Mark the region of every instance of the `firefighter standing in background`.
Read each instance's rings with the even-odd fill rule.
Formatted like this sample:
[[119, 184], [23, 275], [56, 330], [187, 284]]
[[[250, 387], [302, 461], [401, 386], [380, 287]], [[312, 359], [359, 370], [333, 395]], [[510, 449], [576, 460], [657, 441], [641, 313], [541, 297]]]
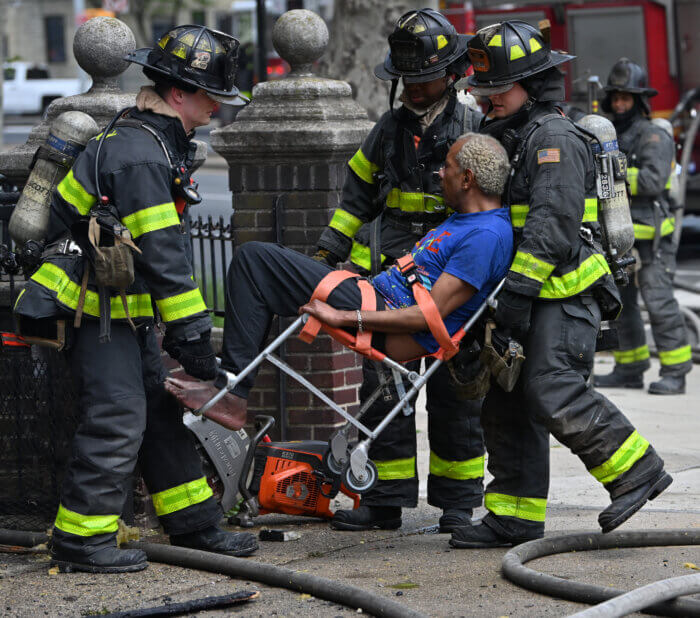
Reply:
[[660, 380], [650, 384], [648, 392], [654, 394], [681, 394], [685, 392], [685, 375], [692, 369], [692, 357], [684, 320], [673, 292], [673, 279], [676, 263], [676, 248], [672, 240], [675, 222], [668, 195], [675, 152], [673, 138], [650, 120], [648, 98], [657, 94], [656, 90], [647, 87], [647, 77], [643, 68], [623, 57], [614, 66], [608, 78], [602, 109], [611, 115], [617, 132], [620, 151], [626, 154], [628, 162], [627, 177], [632, 198], [631, 207], [640, 268], [627, 286], [620, 288], [624, 308], [616, 322], [620, 347], [614, 354], [616, 363], [613, 371], [608, 375], [594, 376], [595, 385], [601, 387], [644, 388], [643, 373], [650, 368], [650, 355], [638, 301], [640, 291], [649, 315], [652, 331], [661, 363]]
[[[53, 195], [44, 261], [30, 279], [15, 308], [21, 322], [53, 315], [66, 318], [82, 311], [82, 323], [75, 330], [69, 355], [82, 413], [64, 483], [52, 541], [51, 556], [61, 569], [106, 573], [136, 571], [146, 567], [146, 555], [141, 550], [116, 548], [117, 521], [123, 509], [127, 483], [138, 460], [160, 521], [174, 545], [247, 556], [258, 547], [253, 534], [224, 532], [217, 525], [223, 515], [203, 474], [193, 438], [182, 422], [182, 409], [164, 389], [165, 372], [154, 330], [153, 300], [167, 331], [162, 346], [194, 377], [213, 380], [218, 369], [210, 340], [211, 320], [193, 277], [187, 234], [176, 208], [178, 190], [190, 184], [188, 169], [194, 158], [193, 128], [208, 124], [219, 103], [243, 104], [233, 83], [238, 42], [233, 37], [199, 26], [181, 26], [166, 34], [153, 49], [135, 50], [124, 59], [143, 65], [145, 75], [156, 84], [142, 89], [133, 108], [115, 125], [115, 129], [90, 141]], [[126, 227], [139, 251], [134, 254], [134, 281], [123, 293], [106, 297], [112, 312], [106, 312], [94, 284], [95, 262], [86, 258], [96, 251], [90, 245], [88, 218], [95, 209], [114, 216], [114, 224]], [[97, 180], [109, 203], [98, 200]], [[95, 170], [96, 149], [103, 140], [98, 166]], [[85, 271], [87, 288], [80, 291]], [[217, 418], [230, 427], [230, 419]]]
[[513, 172], [503, 200], [510, 206], [517, 251], [496, 305], [494, 341], [502, 348], [510, 336], [523, 342], [526, 359], [514, 389], [509, 393], [494, 382], [483, 404], [482, 422], [493, 481], [487, 486], [484, 501], [488, 512], [481, 522], [455, 530], [449, 543], [458, 548], [492, 547], [512, 545], [543, 536], [549, 480], [549, 432], [579, 456], [590, 473], [609, 491], [613, 503], [598, 517], [604, 533], [614, 529], [672, 483], [659, 456], [616, 407], [587, 383], [593, 366], [597, 334], [601, 320], [616, 317], [620, 307], [618, 293], [600, 245], [601, 236], [597, 216], [596, 181], [592, 151], [585, 137], [555, 105], [564, 97], [564, 78], [557, 66], [573, 57], [551, 51], [548, 43], [538, 30], [520, 20], [483, 27], [469, 43], [469, 55], [475, 72], [468, 80], [474, 94], [489, 97], [492, 118], [482, 124], [481, 131], [500, 139], [510, 153]]
[[[438, 175], [450, 147], [462, 133], [476, 130], [482, 115], [459, 102], [452, 81], [467, 71], [466, 47], [469, 36], [458, 35], [451, 23], [436, 10], [422, 9], [403, 14], [389, 38], [390, 50], [383, 64], [374, 68], [377, 78], [392, 81], [390, 108], [380, 119], [351, 160], [340, 206], [319, 241], [316, 257], [334, 266], [348, 259], [362, 272], [376, 274], [412, 249], [418, 240], [452, 213], [445, 207]], [[427, 408], [429, 413], [430, 471], [428, 482], [428, 502], [443, 509], [440, 526], [443, 533], [469, 522], [473, 508], [482, 501], [484, 457], [479, 401], [466, 401], [455, 391], [447, 365], [442, 367], [432, 376], [427, 385]], [[400, 415], [373, 444], [368, 454], [377, 466], [379, 479], [375, 488], [363, 495], [359, 509], [337, 511], [331, 525], [341, 530], [392, 529], [401, 526], [401, 507], [416, 507], [418, 494], [415, 417]], [[373, 428], [395, 404], [395, 395], [386, 390], [367, 412], [366, 423]], [[363, 401], [375, 390], [379, 377], [374, 364], [365, 359], [360, 397]], [[402, 106], [393, 110], [393, 101], [399, 79], [403, 80]]]

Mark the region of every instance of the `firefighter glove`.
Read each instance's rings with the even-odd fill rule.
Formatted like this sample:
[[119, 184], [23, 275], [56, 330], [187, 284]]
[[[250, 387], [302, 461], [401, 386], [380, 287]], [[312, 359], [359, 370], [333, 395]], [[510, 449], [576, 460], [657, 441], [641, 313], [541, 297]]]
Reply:
[[319, 248], [313, 256], [313, 260], [324, 263], [334, 268], [342, 260], [328, 249]]
[[186, 373], [191, 376], [203, 380], [213, 380], [217, 377], [218, 366], [215, 354], [210, 341], [210, 331], [206, 331], [197, 339], [192, 341], [171, 339], [166, 335], [163, 341], [163, 347], [170, 356], [181, 364]]
[[530, 326], [530, 321], [532, 305], [532, 298], [504, 289], [499, 293], [494, 318], [500, 332], [509, 334], [517, 340], [522, 341]]

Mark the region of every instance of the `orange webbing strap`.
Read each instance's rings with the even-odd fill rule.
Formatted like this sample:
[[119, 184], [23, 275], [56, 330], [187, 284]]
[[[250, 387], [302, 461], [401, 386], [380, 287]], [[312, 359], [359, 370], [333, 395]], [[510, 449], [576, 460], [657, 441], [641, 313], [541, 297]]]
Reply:
[[12, 347], [31, 347], [25, 342], [24, 338], [14, 333], [6, 332], [2, 332], [0, 333], [2, 344], [3, 346]]
[[[359, 279], [358, 284], [361, 294], [361, 310], [372, 311], [376, 311], [376, 296], [375, 291], [371, 284], [366, 279]], [[361, 354], [369, 354], [371, 348], [372, 332], [365, 330], [362, 333], [358, 332], [355, 338], [355, 342], [354, 349]]]
[[412, 255], [408, 254], [395, 261], [401, 273], [410, 285], [417, 304], [426, 321], [427, 326], [439, 345], [442, 358], [447, 361], [458, 352], [457, 342], [460, 336], [456, 336], [454, 341], [449, 335], [439, 311], [430, 293], [420, 282], [415, 270], [415, 265]]
[[[312, 294], [310, 301], [316, 299], [326, 302], [328, 297], [334, 289], [344, 281], [351, 278], [359, 278], [359, 275], [350, 271], [341, 270], [339, 271], [330, 271], [319, 283]], [[305, 325], [298, 335], [301, 340], [307, 343], [311, 343], [318, 334], [322, 324], [317, 318], [310, 315]], [[362, 297], [362, 309], [371, 309], [364, 306], [365, 300], [367, 294], [364, 290], [364, 286], [360, 286]], [[367, 284], [372, 291], [372, 301], [374, 305], [373, 309], [376, 309], [376, 298], [372, 287]], [[371, 339], [371, 333], [367, 333], [370, 339]], [[363, 347], [365, 340], [363, 337]]]

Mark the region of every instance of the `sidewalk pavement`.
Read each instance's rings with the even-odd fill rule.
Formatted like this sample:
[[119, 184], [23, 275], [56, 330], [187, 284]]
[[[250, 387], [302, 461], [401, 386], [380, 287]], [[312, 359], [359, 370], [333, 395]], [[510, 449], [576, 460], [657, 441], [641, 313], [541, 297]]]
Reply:
[[[265, 542], [251, 560], [266, 562], [344, 582], [383, 595], [431, 616], [520, 617], [563, 616], [583, 609], [582, 605], [553, 599], [521, 589], [500, 577], [500, 562], [506, 550], [454, 550], [447, 545], [448, 536], [425, 531], [438, 520], [440, 511], [424, 503], [428, 460], [427, 427], [424, 401], [419, 401], [418, 422], [419, 467], [422, 480], [420, 506], [404, 512], [403, 526], [399, 531], [345, 532], [331, 531], [325, 522], [281, 515], [260, 516], [255, 532], [264, 526], [299, 531], [302, 539], [284, 543]], [[142, 573], [118, 575], [50, 574], [46, 555], [0, 554], [0, 616], [15, 617], [92, 615], [112, 611], [149, 607], [242, 590], [260, 590], [258, 600], [234, 609], [203, 612], [197, 616], [225, 616], [235, 611], [246, 616], [350, 616], [357, 611], [301, 594], [218, 575], [155, 564]], [[672, 397], [649, 396], [645, 391], [613, 390], [605, 391], [659, 451], [675, 480], [671, 487], [622, 526], [621, 530], [700, 528], [700, 371], [697, 367], [689, 376], [687, 395]], [[532, 564], [537, 569], [569, 580], [630, 589], [661, 579], [695, 573], [687, 564], [700, 565], [700, 547], [664, 547], [577, 553], [543, 558]], [[546, 533], [598, 531], [597, 515], [608, 503], [607, 495], [587, 473], [579, 460], [553, 439], [551, 443], [551, 485]], [[612, 369], [612, 357], [601, 356], [596, 365], [601, 373]], [[657, 362], [645, 379], [656, 379]]]

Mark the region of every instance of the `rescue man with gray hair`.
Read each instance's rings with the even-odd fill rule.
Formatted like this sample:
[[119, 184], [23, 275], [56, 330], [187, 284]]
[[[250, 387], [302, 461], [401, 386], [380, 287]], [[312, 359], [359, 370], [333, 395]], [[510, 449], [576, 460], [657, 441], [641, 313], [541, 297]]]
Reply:
[[[165, 370], [154, 330], [154, 306], [166, 328], [163, 346], [193, 378], [214, 379], [218, 368], [209, 339], [212, 321], [194, 279], [186, 225], [186, 206], [197, 201], [196, 185], [190, 183], [189, 169], [194, 157], [193, 129], [207, 124], [220, 103], [243, 104], [234, 85], [238, 41], [231, 36], [200, 26], [179, 26], [167, 33], [155, 47], [132, 51], [125, 59], [140, 64], [155, 86], [142, 88], [134, 107], [119, 116], [109, 129], [90, 141], [53, 194], [44, 260], [29, 280], [14, 309], [21, 324], [28, 326], [47, 318], [68, 318], [75, 326], [69, 354], [82, 417], [73, 442], [73, 454], [66, 473], [52, 539], [51, 556], [60, 569], [104, 573], [134, 572], [148, 566], [144, 551], [116, 548], [116, 534], [129, 480], [138, 460], [160, 521], [172, 544], [235, 555], [250, 555], [258, 546], [253, 534], [227, 532], [217, 526], [223, 514], [203, 474], [194, 439], [182, 421], [182, 409], [164, 389]], [[116, 269], [118, 257], [128, 272], [120, 292], [104, 283], [105, 269]], [[230, 427], [233, 420], [221, 415], [212, 419]]]
[[661, 363], [660, 380], [649, 384], [648, 393], [665, 395], [685, 393], [685, 375], [692, 370], [692, 357], [684, 320], [673, 292], [673, 279], [676, 263], [673, 235], [675, 221], [668, 196], [675, 153], [673, 137], [649, 119], [650, 109], [648, 98], [657, 95], [657, 90], [648, 87], [646, 73], [642, 67], [626, 58], [622, 58], [612, 68], [605, 89], [606, 93], [601, 109], [611, 114], [617, 133], [620, 150], [628, 156], [627, 177], [632, 198], [632, 215], [634, 223], [635, 243], [640, 267], [628, 285], [620, 288], [624, 308], [616, 322], [620, 348], [614, 352], [615, 366], [611, 374], [594, 376], [595, 386], [603, 387], [644, 388], [643, 373], [650, 368], [650, 355], [638, 301], [640, 291], [649, 316], [652, 332]]
[[[454, 140], [465, 131], [476, 131], [482, 114], [460, 103], [452, 81], [465, 73], [469, 65], [466, 55], [468, 36], [459, 34], [445, 17], [433, 9], [419, 9], [403, 14], [389, 38], [389, 53], [373, 72], [380, 80], [391, 81], [390, 109], [382, 116], [349, 163], [341, 203], [319, 240], [316, 258], [334, 266], [348, 259], [360, 272], [375, 275], [406, 253], [431, 229], [440, 224], [451, 212], [445, 204], [437, 172]], [[468, 522], [474, 507], [482, 503], [484, 458], [483, 436], [479, 422], [480, 402], [467, 400], [457, 391], [452, 376], [458, 359], [441, 368], [428, 380], [427, 405], [430, 417], [429, 436], [431, 447], [427, 502], [444, 510], [440, 522], [441, 532], [449, 532], [454, 526]], [[415, 416], [399, 416], [372, 446], [369, 455], [378, 467], [379, 483], [362, 497], [361, 509], [338, 511], [330, 524], [333, 528], [342, 530], [391, 529], [401, 526], [401, 507], [416, 507], [418, 496], [415, 432]], [[389, 386], [366, 413], [366, 423], [372, 428], [395, 404], [393, 388]], [[383, 370], [367, 359], [363, 365], [362, 401], [374, 392]], [[399, 80], [403, 83], [399, 109], [392, 107]]]
[[557, 66], [573, 57], [551, 51], [547, 36], [525, 22], [512, 20], [482, 28], [469, 43], [469, 53], [475, 73], [467, 79], [473, 93], [490, 100], [490, 115], [480, 130], [499, 139], [510, 152], [512, 171], [503, 202], [510, 206], [516, 252], [497, 302], [493, 343], [504, 352], [511, 337], [523, 343], [526, 358], [518, 379], [509, 392], [494, 382], [483, 404], [482, 418], [488, 455], [488, 467], [494, 478], [484, 493], [487, 515], [478, 523], [454, 531], [449, 544], [459, 548], [495, 547], [513, 545], [543, 536], [549, 480], [549, 432], [574, 452], [609, 493], [613, 503], [598, 516], [604, 533], [616, 528], [672, 483], [658, 454], [616, 407], [587, 383], [592, 370], [600, 318], [615, 318], [620, 308], [618, 293], [600, 243], [593, 153], [586, 136], [555, 107], [564, 96], [564, 78]]
[[[319, 284], [335, 272], [330, 266], [287, 248], [271, 243], [248, 242], [238, 249], [227, 274], [228, 287], [221, 367], [238, 375], [258, 356], [275, 315], [290, 317], [306, 312], [330, 326], [361, 333], [365, 330], [373, 332], [372, 345], [399, 362], [437, 351], [439, 346], [412, 291], [412, 277], [396, 265], [372, 279], [371, 286], [376, 298], [376, 310], [364, 309], [359, 277], [345, 279], [330, 292], [327, 302], [309, 300]], [[468, 134], [459, 138], [451, 148], [440, 174], [444, 199], [454, 213], [415, 244], [412, 254], [419, 282], [428, 290], [450, 336], [474, 313], [503, 278], [512, 259], [512, 233], [507, 209], [502, 207], [500, 196], [508, 176], [509, 166], [506, 152], [495, 139], [485, 135]], [[199, 409], [226, 385], [226, 377], [221, 384], [200, 383], [168, 378], [166, 388], [191, 409]], [[247, 395], [254, 382], [254, 374], [248, 374], [242, 382], [215, 404], [214, 409], [237, 419], [238, 427], [243, 426], [247, 412]]]

